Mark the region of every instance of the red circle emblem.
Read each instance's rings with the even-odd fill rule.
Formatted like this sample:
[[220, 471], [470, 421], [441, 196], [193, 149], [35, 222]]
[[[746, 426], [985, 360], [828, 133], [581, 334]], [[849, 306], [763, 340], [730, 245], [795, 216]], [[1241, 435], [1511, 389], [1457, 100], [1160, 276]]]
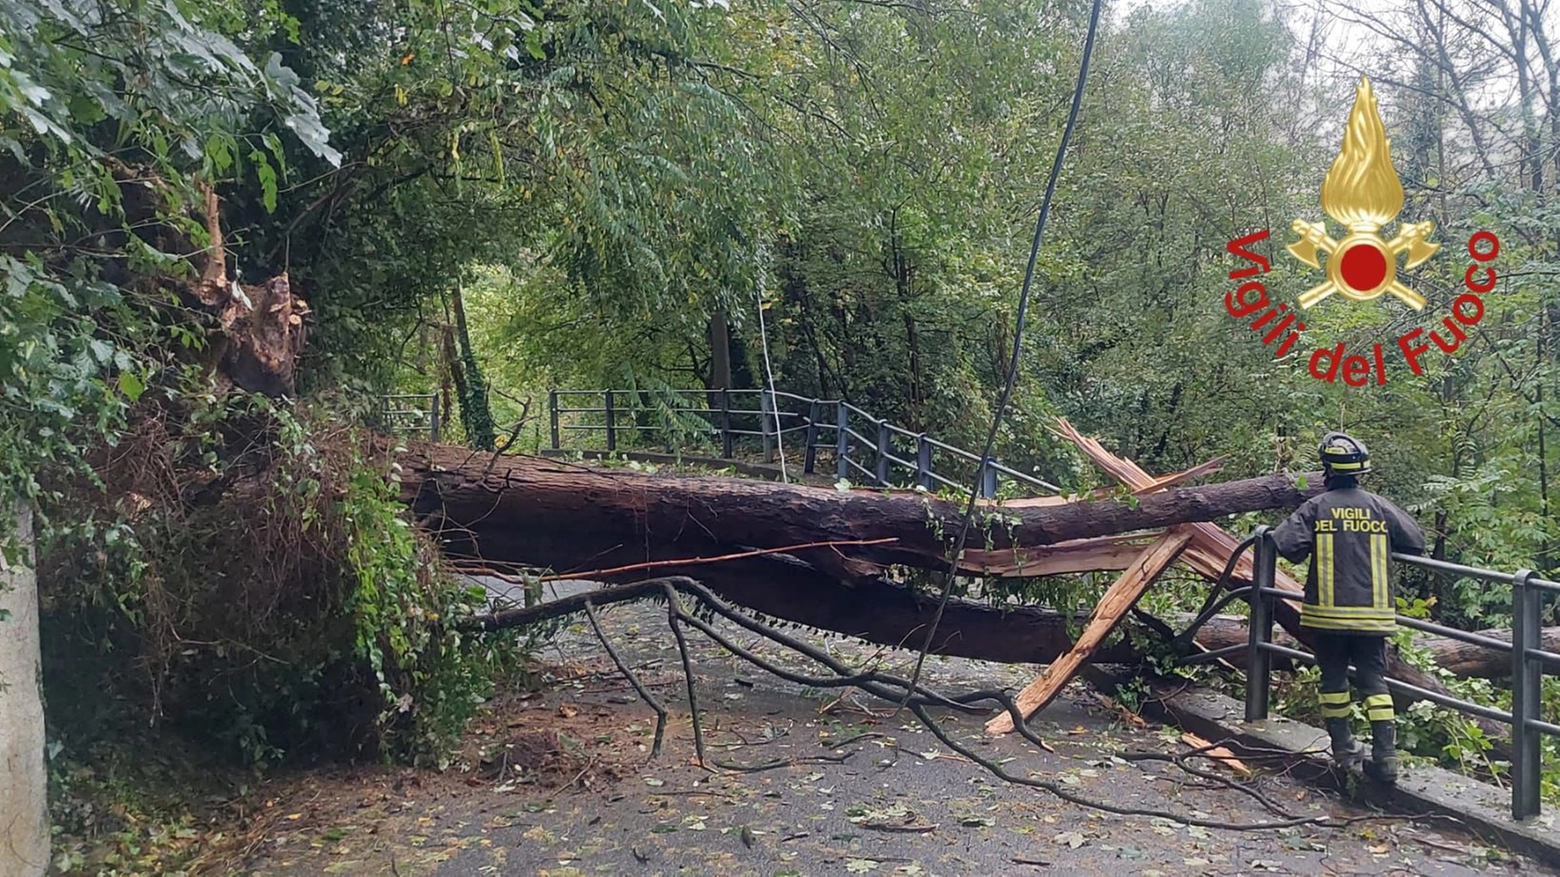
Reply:
[[1387, 265], [1385, 256], [1377, 246], [1369, 243], [1358, 243], [1348, 248], [1342, 255], [1339, 272], [1343, 280], [1353, 289], [1362, 292], [1367, 292], [1376, 288], [1386, 279]]

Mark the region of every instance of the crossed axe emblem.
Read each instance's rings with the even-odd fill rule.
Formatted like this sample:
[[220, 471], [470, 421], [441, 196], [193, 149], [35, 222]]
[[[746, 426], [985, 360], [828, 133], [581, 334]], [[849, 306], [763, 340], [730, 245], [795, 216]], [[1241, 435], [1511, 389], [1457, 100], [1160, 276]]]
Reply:
[[1327, 255], [1326, 281], [1308, 290], [1299, 297], [1298, 305], [1307, 310], [1335, 292], [1360, 302], [1371, 300], [1384, 293], [1393, 295], [1415, 310], [1423, 309], [1427, 299], [1397, 280], [1397, 257], [1406, 254], [1405, 269], [1410, 269], [1422, 263], [1437, 251], [1441, 245], [1425, 240], [1433, 231], [1433, 222], [1403, 223], [1392, 241], [1385, 241], [1372, 227], [1356, 228], [1341, 241], [1335, 241], [1328, 234], [1324, 223], [1295, 219], [1291, 229], [1300, 236], [1299, 240], [1287, 246], [1287, 250], [1302, 262], [1314, 268], [1322, 268], [1317, 253]]

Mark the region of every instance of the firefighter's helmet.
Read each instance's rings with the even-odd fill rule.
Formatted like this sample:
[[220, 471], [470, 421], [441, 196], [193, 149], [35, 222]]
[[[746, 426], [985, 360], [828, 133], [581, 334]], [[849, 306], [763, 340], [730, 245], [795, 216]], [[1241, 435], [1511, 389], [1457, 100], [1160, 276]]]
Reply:
[[1326, 472], [1357, 476], [1371, 471], [1368, 451], [1363, 443], [1348, 435], [1338, 432], [1329, 432], [1322, 439], [1319, 449], [1320, 460]]

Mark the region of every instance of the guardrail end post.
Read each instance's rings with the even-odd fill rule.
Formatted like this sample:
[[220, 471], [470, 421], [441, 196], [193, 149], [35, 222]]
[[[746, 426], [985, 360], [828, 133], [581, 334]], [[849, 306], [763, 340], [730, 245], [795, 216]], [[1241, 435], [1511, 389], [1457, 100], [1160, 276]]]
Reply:
[[922, 488], [929, 491], [933, 489], [933, 484], [931, 476], [932, 460], [932, 446], [928, 437], [923, 433], [918, 436], [917, 447], [917, 461], [916, 484]]
[[803, 470], [804, 474], [813, 474], [815, 469], [818, 432], [818, 421], [821, 415], [821, 404], [819, 400], [813, 398], [809, 403], [809, 409], [807, 427], [805, 434], [804, 466]]
[[606, 444], [608, 452], [616, 450], [616, 436], [614, 402], [614, 391], [607, 389], [604, 393], [604, 411], [606, 427]]
[[731, 431], [730, 413], [730, 389], [722, 387], [719, 392], [720, 416], [720, 428], [722, 440], [722, 459], [730, 459], [733, 455], [733, 439]]
[[846, 403], [842, 400], [836, 403], [837, 409], [836, 469], [839, 478], [848, 480], [849, 472], [849, 456], [848, 409]]
[[763, 460], [766, 464], [774, 462], [776, 441], [775, 424], [772, 419], [774, 411], [774, 404], [768, 389], [760, 390], [760, 431], [763, 449]]
[[1272, 641], [1272, 597], [1264, 591], [1274, 586], [1276, 567], [1276, 551], [1267, 526], [1260, 526], [1256, 531], [1253, 586], [1252, 591], [1248, 646], [1248, 667], [1245, 706], [1245, 721], [1252, 722], [1268, 719], [1270, 708], [1271, 655], [1265, 647]]
[[1540, 662], [1528, 657], [1528, 651], [1540, 649], [1540, 591], [1528, 585], [1535, 572], [1522, 569], [1513, 575], [1512, 698], [1512, 815], [1515, 820], [1522, 821], [1538, 815], [1541, 809], [1541, 733], [1528, 727], [1528, 721], [1540, 719], [1542, 668]]
[[553, 450], [560, 450], [560, 427], [559, 394], [557, 390], [549, 390], [549, 407], [551, 436], [551, 446]]
[[998, 490], [998, 473], [992, 464], [996, 461], [989, 457], [983, 459], [980, 465], [980, 498], [991, 499], [996, 497]]
[[891, 439], [889, 427], [886, 421], [880, 420], [877, 425], [876, 460], [874, 473], [877, 484], [881, 486], [888, 486], [888, 469], [891, 446]]

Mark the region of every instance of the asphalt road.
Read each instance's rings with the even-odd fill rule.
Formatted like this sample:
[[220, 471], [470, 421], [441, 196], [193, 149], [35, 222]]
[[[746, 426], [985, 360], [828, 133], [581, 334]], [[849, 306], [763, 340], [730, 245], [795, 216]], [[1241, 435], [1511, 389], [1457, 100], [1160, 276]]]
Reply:
[[[803, 690], [780, 682], [691, 633], [707, 756], [731, 769], [696, 767], [680, 660], [660, 607], [645, 604], [604, 610], [607, 634], [672, 716], [664, 751], [649, 758], [654, 713], [613, 670], [582, 618], [543, 654], [556, 678], [539, 693], [510, 693], [487, 704], [462, 758], [444, 772], [378, 769], [315, 777], [278, 792], [276, 828], [256, 848], [250, 874], [706, 874], [710, 875], [955, 874], [1157, 875], [1558, 873], [1529, 862], [1501, 856], [1454, 829], [1393, 819], [1361, 821], [1339, 828], [1308, 827], [1255, 831], [1196, 828], [1144, 816], [1115, 816], [1062, 801], [1045, 791], [1008, 783], [952, 752], [911, 716], [857, 692]], [[1113, 804], [1247, 824], [1277, 819], [1249, 795], [1162, 762], [1122, 758], [1134, 754], [1187, 752], [1176, 730], [1140, 726], [1077, 683], [1032, 723], [1050, 749], [1036, 747], [1016, 736], [989, 741], [981, 731], [982, 717], [942, 715], [952, 735], [1016, 775], [1046, 778], [1077, 794]], [[1260, 776], [1250, 785], [1290, 815], [1345, 820], [1372, 815], [1282, 776]], [[946, 690], [1023, 685], [1032, 669], [935, 658], [926, 665], [930, 683]], [[845, 639], [804, 634], [856, 666], [880, 659], [884, 669], [901, 668], [913, 657]], [[809, 671], [806, 660], [743, 631], [737, 641], [773, 659]], [[1236, 775], [1200, 762], [1216, 775]]]

